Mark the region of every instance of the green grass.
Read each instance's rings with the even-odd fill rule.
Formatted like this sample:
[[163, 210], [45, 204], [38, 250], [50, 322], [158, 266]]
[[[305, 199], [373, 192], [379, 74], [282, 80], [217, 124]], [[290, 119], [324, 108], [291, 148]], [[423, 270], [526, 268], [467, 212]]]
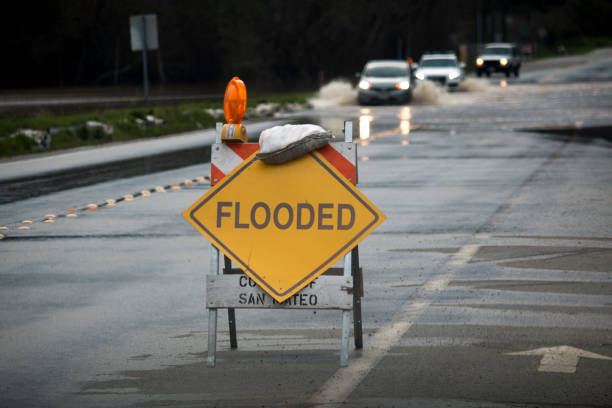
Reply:
[[[208, 102], [161, 106], [146, 106], [122, 109], [104, 109], [72, 114], [53, 114], [44, 110], [29, 114], [0, 118], [0, 157], [5, 157], [107, 143], [126, 141], [142, 138], [156, 137], [200, 129], [214, 127], [215, 119], [204, 110], [208, 108], [222, 108], [222, 100], [217, 103]], [[249, 98], [247, 106], [253, 108], [262, 103], [306, 103], [311, 94], [279, 94], [266, 97]], [[29, 138], [23, 135], [8, 137], [19, 129], [31, 129], [42, 130], [53, 129], [51, 146], [46, 149], [39, 147]], [[137, 123], [137, 118], [144, 119], [146, 115], [152, 115], [165, 121], [164, 125], [141, 128]], [[88, 121], [96, 121], [113, 126], [113, 133], [109, 136], [100, 128], [87, 128], [84, 124]]]

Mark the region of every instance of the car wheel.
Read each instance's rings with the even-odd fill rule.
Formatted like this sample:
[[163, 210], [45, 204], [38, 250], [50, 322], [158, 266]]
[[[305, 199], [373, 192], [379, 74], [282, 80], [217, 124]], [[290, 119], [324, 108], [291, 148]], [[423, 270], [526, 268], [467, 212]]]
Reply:
[[512, 70], [508, 69], [505, 71], [505, 75], [508, 79], [510, 77], [511, 71]]
[[479, 70], [477, 72], [477, 77], [481, 77], [482, 76], [482, 72], [483, 71]]
[[491, 74], [490, 70], [486, 70], [485, 73], [488, 78], [489, 76], [490, 78]]
[[517, 78], [519, 77], [519, 70], [521, 70], [517, 67], [514, 71], [514, 75], [516, 79]]
[[412, 92], [410, 92], [406, 94], [404, 98], [404, 102], [405, 104], [409, 104], [411, 102], [412, 98]]

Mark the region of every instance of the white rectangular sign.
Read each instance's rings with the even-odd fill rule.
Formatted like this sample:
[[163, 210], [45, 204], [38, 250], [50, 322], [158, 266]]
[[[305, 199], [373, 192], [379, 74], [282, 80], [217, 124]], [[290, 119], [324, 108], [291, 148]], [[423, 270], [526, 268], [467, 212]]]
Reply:
[[320, 276], [299, 292], [294, 294], [282, 303], [277, 302], [274, 298], [261, 289], [253, 280], [246, 275], [207, 275], [207, 289], [206, 308], [266, 308], [289, 309], [335, 309], [350, 310], [353, 306], [353, 278], [341, 276]]
[[149, 14], [147, 15], [136, 15], [130, 17], [130, 29], [131, 47], [132, 51], [139, 51], [144, 48], [143, 37], [143, 33], [146, 29], [145, 37], [146, 35], [146, 50], [154, 50], [158, 49], [158, 42], [157, 19], [155, 14]]

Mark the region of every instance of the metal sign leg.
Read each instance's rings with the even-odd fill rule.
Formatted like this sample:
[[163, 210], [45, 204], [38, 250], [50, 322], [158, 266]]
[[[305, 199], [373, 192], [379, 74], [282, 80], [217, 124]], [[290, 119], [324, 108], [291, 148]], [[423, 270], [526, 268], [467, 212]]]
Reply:
[[359, 265], [359, 257], [358, 246], [354, 246], [356, 247], [351, 251], [352, 263], [353, 287], [353, 311], [354, 333], [355, 345], [356, 349], [362, 349], [363, 347], [362, 318], [361, 309], [362, 286], [363, 280], [362, 271]]
[[[237, 347], [236, 320], [235, 315], [235, 308], [228, 308], [228, 318], [230, 338], [230, 347], [235, 350]], [[224, 274], [231, 274], [231, 261], [228, 257], [224, 255]]]
[[[214, 308], [209, 309], [208, 334], [208, 348], [207, 367], [215, 367], [216, 363], [216, 346], [217, 324], [217, 309]], [[211, 245], [211, 250], [210, 269], [211, 273], [218, 274], [219, 272], [219, 250], [215, 247]]]
[[[349, 337], [350, 329], [350, 321], [351, 315], [350, 310], [343, 311], [342, 328], [342, 334], [340, 356], [340, 366], [345, 368], [348, 364]], [[351, 277], [351, 262], [352, 254], [348, 253], [344, 258], [344, 271], [343, 276], [347, 277]]]

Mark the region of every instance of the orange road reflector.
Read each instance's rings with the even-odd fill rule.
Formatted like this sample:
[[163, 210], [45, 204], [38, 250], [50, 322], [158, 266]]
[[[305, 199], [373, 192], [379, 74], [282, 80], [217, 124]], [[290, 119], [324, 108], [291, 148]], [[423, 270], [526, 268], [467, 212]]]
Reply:
[[247, 95], [246, 87], [243, 81], [237, 77], [233, 77], [227, 85], [224, 98], [224, 113], [227, 123], [232, 124], [240, 124], [244, 115], [246, 109]]
[[97, 208], [88, 208], [87, 211], [90, 212], [96, 212], [97, 210]]
[[66, 210], [67, 212], [74, 213], [78, 211], [76, 208], [70, 208]]
[[0, 240], [2, 240], [5, 236], [2, 234], [0, 234]]
[[5, 226], [1, 226], [0, 229], [1, 230], [8, 230], [9, 228]]
[[202, 183], [206, 182], [206, 180], [203, 176], [199, 176], [195, 179], [199, 182], [203, 182]]
[[45, 218], [56, 218], [56, 215], [54, 214], [47, 214], [46, 213]]
[[185, 179], [184, 182], [185, 186], [193, 186], [194, 184], [194, 182], [193, 181], [189, 179]]
[[21, 226], [17, 229], [22, 230], [28, 230], [31, 228], [27, 226]]
[[56, 221], [53, 219], [47, 219], [42, 222], [46, 223], [53, 223]]
[[127, 194], [124, 196], [124, 200], [127, 201], [132, 201], [134, 199], [133, 195], [129, 194]]
[[33, 222], [30, 220], [23, 220], [22, 223], [25, 224], [30, 224]]
[[141, 193], [142, 196], [145, 197], [150, 197], [151, 195], [150, 191], [146, 190], [142, 190]]
[[180, 187], [178, 183], [173, 183], [170, 185], [171, 189], [176, 190], [180, 189]]
[[72, 218], [77, 217], [77, 214], [75, 213], [71, 213], [67, 214], [67, 217], [71, 217]]
[[105, 201], [108, 207], [109, 206], [114, 206], [116, 204], [116, 200], [112, 199], [109, 199], [105, 200]]
[[88, 203], [88, 208], [91, 209], [97, 209], [98, 207], [98, 205], [94, 203], [90, 203], [89, 205]]
[[164, 193], [166, 192], [165, 188], [161, 186], [157, 186], [155, 189], [155, 191], [160, 193]]

